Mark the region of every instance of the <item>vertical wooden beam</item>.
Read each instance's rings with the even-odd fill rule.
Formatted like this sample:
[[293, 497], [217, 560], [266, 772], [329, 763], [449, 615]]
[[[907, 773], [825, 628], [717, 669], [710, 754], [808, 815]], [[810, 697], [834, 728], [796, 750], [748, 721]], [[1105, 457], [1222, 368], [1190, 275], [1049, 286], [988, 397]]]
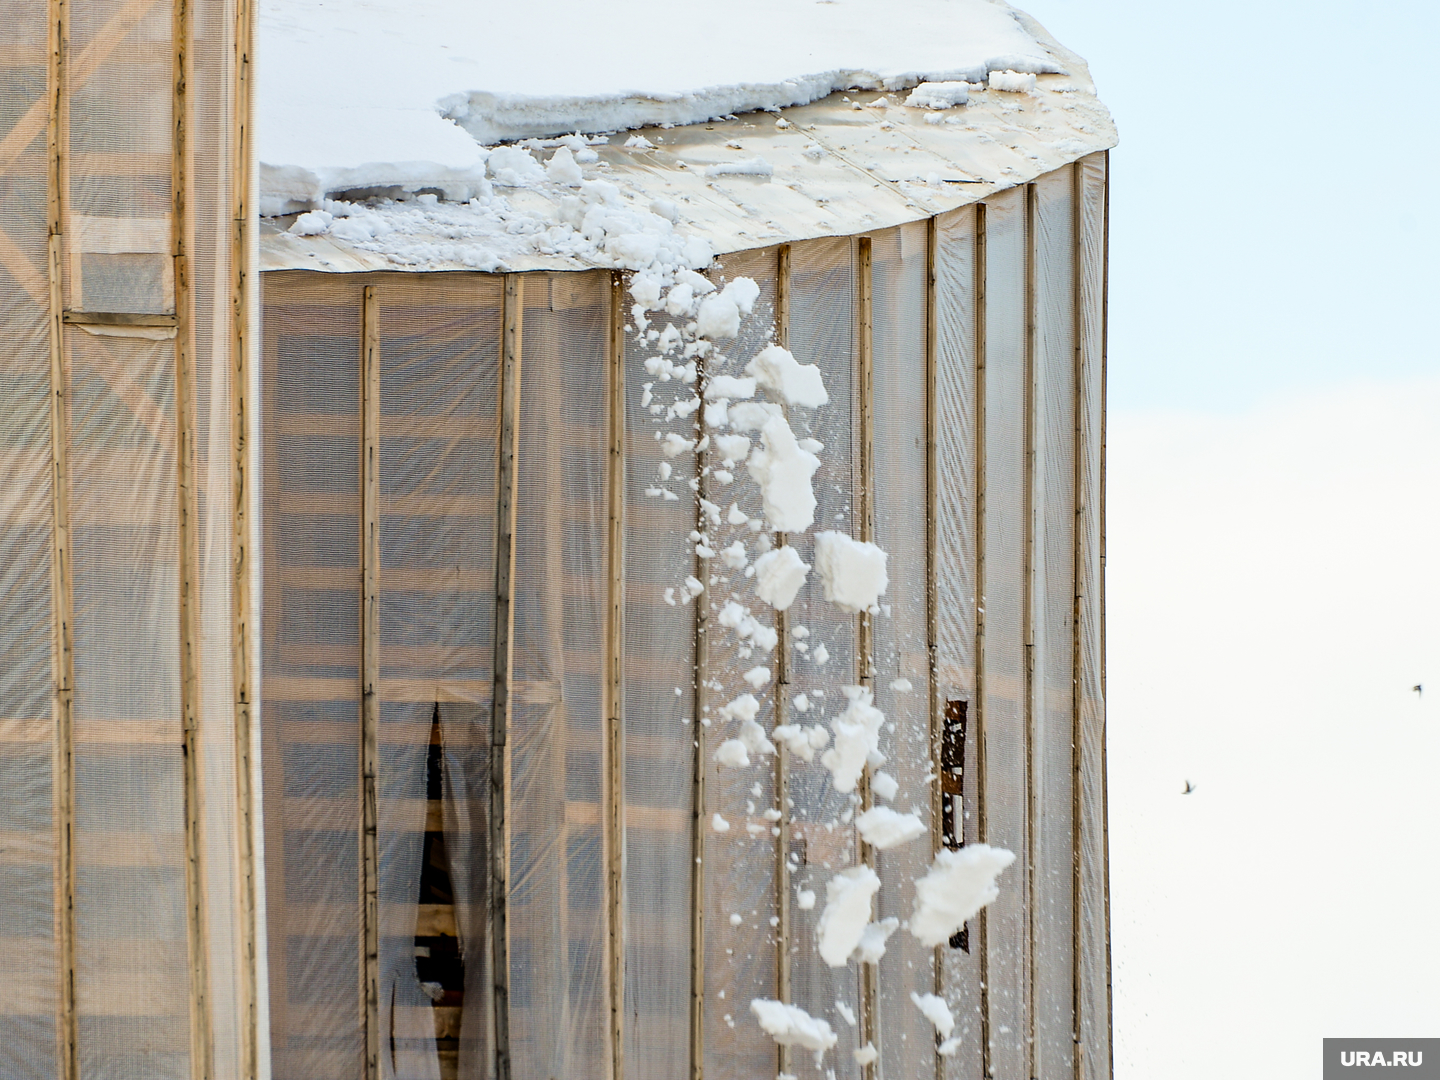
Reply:
[[[1102, 702], [1108, 702], [1106, 653], [1106, 519], [1108, 428], [1108, 306], [1110, 207], [1110, 152], [1107, 148], [1103, 153], [1104, 160], [1101, 236], [1101, 307], [1100, 330], [1099, 507], [1098, 512], [1100, 577], [1098, 582], [1100, 657], [1099, 678]], [[1110, 882], [1108, 856], [1108, 738], [1102, 738], [1100, 744], [1100, 769], [1102, 854], [1104, 893], [1104, 920], [1107, 1052], [1108, 1056], [1106, 1076], [1114, 1077], [1113, 1005]]]
[[240, 1080], [259, 1080], [259, 941], [255, 831], [260, 825], [254, 814], [253, 698], [250, 509], [250, 363], [253, 268], [251, 264], [251, 166], [250, 114], [252, 99], [250, 52], [256, 8], [250, 0], [236, 0], [230, 92], [230, 297], [229, 367], [231, 476], [231, 660], [234, 694], [237, 881], [237, 998]]
[[1043, 598], [1036, 594], [1041, 578], [1039, 569], [1043, 480], [1040, 458], [1041, 408], [1040, 366], [1037, 360], [1038, 310], [1037, 265], [1039, 191], [1034, 183], [1024, 187], [1024, 307], [1024, 416], [1023, 526], [1022, 639], [1024, 654], [1022, 698], [1025, 769], [1024, 853], [1028, 894], [1024, 906], [1025, 934], [1029, 955], [1025, 974], [1026, 1050], [1031, 1075], [1037, 1075], [1040, 1066], [1036, 1032], [1036, 988], [1040, 974], [1037, 943], [1037, 922], [1034, 916], [1035, 884], [1038, 878], [1037, 827], [1039, 816], [1039, 792], [1035, 778], [1038, 679], [1037, 612], [1043, 610]]
[[[977, 836], [980, 842], [988, 842], [988, 802], [986, 756], [986, 606], [987, 570], [986, 566], [987, 474], [987, 351], [988, 347], [987, 302], [988, 254], [986, 203], [976, 204], [974, 281], [975, 293], [976, 420], [975, 483], [976, 605], [975, 628], [975, 676], [974, 709], [976, 741], [976, 802]], [[981, 1000], [980, 1018], [983, 1076], [992, 1076], [987, 909], [982, 907], [977, 917], [977, 929]]]
[[[858, 523], [861, 542], [872, 542], [874, 538], [873, 299], [873, 241], [864, 235], [857, 241], [858, 367], [855, 393], [859, 403], [858, 457], [859, 461]], [[878, 1049], [878, 967], [871, 964], [860, 964], [861, 986], [859, 1028], [861, 1045], [872, 1044]], [[873, 690], [874, 678], [872, 614], [863, 611], [858, 617], [857, 654], [857, 676], [859, 685]], [[861, 811], [870, 810], [873, 801], [868, 768], [862, 771], [858, 787]], [[873, 869], [876, 864], [876, 852], [856, 834], [861, 862]], [[861, 1075], [867, 1080], [874, 1080], [879, 1074], [877, 1062], [862, 1066]]]
[[[928, 713], [931, 772], [938, 779], [930, 785], [930, 835], [932, 859], [941, 850], [944, 828], [944, 795], [942, 758], [944, 730], [943, 699], [939, 686], [938, 641], [939, 600], [938, 595], [938, 375], [938, 347], [937, 266], [939, 231], [938, 219], [933, 216], [926, 223], [925, 340], [925, 480], [926, 504], [925, 537], [926, 636], [929, 683]], [[942, 943], [933, 950], [933, 992], [944, 998], [944, 954], [948, 944]], [[935, 1080], [945, 1080], [945, 1060], [937, 1053], [935, 1057]], [[941, 1042], [937, 1032], [936, 1045]]]
[[[791, 819], [788, 779], [790, 760], [787, 744], [781, 739], [774, 760], [774, 785], [776, 804], [779, 813], [775, 871], [776, 907], [776, 989], [778, 1000], [788, 1004], [792, 1001], [791, 969], [790, 853]], [[774, 727], [787, 723], [791, 677], [791, 658], [788, 610], [776, 610], [776, 627], [778, 642], [776, 684], [774, 699]], [[791, 300], [792, 248], [788, 243], [777, 248], [775, 319], [776, 342], [788, 350]], [[792, 1047], [782, 1044], [777, 1047], [778, 1073], [784, 1075], [792, 1074]], [[776, 547], [788, 545], [788, 534], [774, 533]]]
[[199, 599], [198, 470], [195, 370], [194, 300], [189, 261], [193, 227], [193, 155], [190, 132], [191, 27], [194, 15], [190, 0], [172, 0], [172, 244], [174, 303], [176, 315], [175, 362], [175, 408], [179, 545], [179, 626], [186, 865], [186, 903], [190, 980], [191, 1075], [196, 1080], [209, 1080], [213, 1072], [213, 1045], [210, 1020], [208, 925], [206, 907], [203, 771], [201, 761], [200, 711], [201, 707]]
[[[704, 864], [706, 832], [705, 826], [707, 741], [706, 734], [709, 688], [706, 684], [709, 670], [708, 657], [709, 572], [706, 562], [697, 554], [694, 561], [694, 574], [706, 587], [695, 599], [693, 698], [694, 722], [691, 832], [693, 849], [691, 884], [691, 980], [690, 1019], [691, 1080], [703, 1080], [704, 1070], [705, 969]], [[697, 490], [695, 529], [705, 534], [707, 523], [700, 500], [707, 496], [708, 490], [703, 473], [703, 454], [696, 453]], [[705, 358], [697, 356], [697, 393], [703, 396], [709, 377]]]
[[515, 560], [515, 536], [518, 480], [517, 467], [524, 290], [524, 275], [506, 274], [504, 284], [500, 385], [500, 432], [498, 452], [495, 645], [490, 763], [489, 833], [490, 915], [495, 1072], [494, 1080], [510, 1080], [511, 1068], [509, 1017], [507, 743], [511, 715], [514, 615], [512, 597]]
[[606, 811], [607, 901], [611, 1080], [624, 1080], [625, 945], [624, 870], [625, 835], [624, 822], [624, 599], [625, 463], [626, 435], [624, 386], [625, 326], [624, 283], [620, 270], [611, 272], [608, 368], [609, 455], [607, 477], [608, 534], [607, 538], [608, 584], [604, 679], [607, 761], [605, 803]]
[[379, 1004], [378, 822], [379, 626], [379, 456], [380, 366], [379, 306], [374, 285], [363, 290], [361, 388], [361, 653], [361, 717], [360, 760], [362, 827], [360, 839], [362, 928], [360, 979], [362, 1024], [365, 1033], [364, 1080], [378, 1080], [381, 1074]]
[[67, 78], [69, 9], [66, 0], [48, 0], [47, 266], [49, 307], [52, 548], [51, 552], [53, 721], [53, 793], [56, 860], [55, 871], [55, 931], [59, 985], [57, 1000], [57, 1059], [59, 1080], [79, 1080], [75, 975], [75, 912], [73, 722], [74, 668], [73, 643], [73, 594], [69, 519], [68, 392], [63, 319], [63, 270], [67, 172], [68, 113]]

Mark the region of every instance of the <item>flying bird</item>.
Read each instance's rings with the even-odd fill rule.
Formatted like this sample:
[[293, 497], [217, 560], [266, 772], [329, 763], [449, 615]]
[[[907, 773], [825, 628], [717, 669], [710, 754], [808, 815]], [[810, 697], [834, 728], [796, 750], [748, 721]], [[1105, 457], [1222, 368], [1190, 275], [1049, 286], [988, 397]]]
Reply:
[[1417, 696], [1423, 697], [1423, 689], [1422, 685], [1418, 684], [1412, 687], [1413, 692], [1417, 693]]
[[1195, 790], [1195, 786], [1190, 781], [1186, 780], [1184, 789], [1181, 793], [1187, 795], [1191, 793]]

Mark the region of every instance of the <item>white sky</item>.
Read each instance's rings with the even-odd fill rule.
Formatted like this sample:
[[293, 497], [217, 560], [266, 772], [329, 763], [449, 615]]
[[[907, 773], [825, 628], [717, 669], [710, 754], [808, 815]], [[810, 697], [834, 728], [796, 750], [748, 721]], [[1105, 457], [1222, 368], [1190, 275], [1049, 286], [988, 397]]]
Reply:
[[1432, 44], [1440, 35], [1440, 5], [1216, 0], [1203, 4], [1130, 0], [1020, 0], [1065, 44], [1085, 56], [1121, 131], [1113, 156], [1110, 366], [1109, 706], [1116, 1065], [1120, 1080], [1311, 1080], [1325, 1036], [1440, 1035], [1439, 815], [1434, 804], [1440, 749], [1440, 356], [1430, 317], [1440, 295]]

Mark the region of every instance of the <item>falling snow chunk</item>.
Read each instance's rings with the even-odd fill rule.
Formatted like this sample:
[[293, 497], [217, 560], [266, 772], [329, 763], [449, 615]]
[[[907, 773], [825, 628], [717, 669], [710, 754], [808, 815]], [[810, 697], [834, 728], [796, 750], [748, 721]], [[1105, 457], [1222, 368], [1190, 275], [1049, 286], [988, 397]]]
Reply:
[[873, 610], [888, 587], [887, 554], [873, 543], [859, 542], [841, 532], [827, 531], [817, 534], [815, 541], [816, 570], [821, 579], [825, 598], [845, 611], [853, 613]]
[[732, 913], [729, 917], [729, 922], [731, 926], [740, 926], [743, 922], [743, 918], [738, 914]]
[[855, 817], [855, 823], [865, 842], [880, 850], [886, 850], [908, 842], [922, 835], [927, 831], [924, 823], [913, 813], [900, 813], [888, 807], [876, 806]]
[[933, 1025], [941, 1039], [949, 1038], [954, 1026], [954, 1018], [946, 1002], [938, 996], [932, 993], [920, 994], [911, 990], [910, 997], [913, 1002]]
[[663, 597], [665, 602], [670, 606], [676, 606], [677, 602], [675, 596], [675, 591], [673, 587], [668, 587], [664, 590]]
[[761, 487], [764, 514], [771, 528], [779, 532], [803, 532], [813, 524], [816, 502], [811, 485], [811, 479], [820, 466], [819, 458], [800, 448], [790, 427], [783, 416], [771, 416], [761, 428], [762, 446], [752, 452], [748, 464], [749, 473]]
[[889, 917], [877, 922], [868, 923], [857, 946], [858, 959], [865, 964], [877, 965], [885, 953], [887, 940], [900, 926], [899, 918]]
[[879, 1058], [879, 1052], [872, 1043], [868, 1042], [864, 1047], [853, 1049], [852, 1054], [854, 1059], [857, 1064], [863, 1067], [873, 1064]]
[[692, 598], [700, 595], [704, 590], [704, 584], [698, 579], [692, 576], [687, 576], [685, 580], [685, 588]]
[[802, 910], [809, 910], [814, 908], [816, 898], [816, 894], [813, 890], [803, 889], [797, 890], [796, 899], [797, 907]]
[[847, 1023], [853, 1027], [856, 1025], [856, 1016], [852, 1008], [845, 1002], [836, 1000], [836, 1010]]
[[901, 677], [893, 680], [889, 683], [889, 688], [893, 691], [902, 693], [909, 692], [913, 689], [911, 682], [906, 678]]
[[755, 562], [755, 586], [758, 597], [778, 610], [789, 609], [806, 579], [811, 567], [803, 561], [793, 547], [787, 545], [772, 550], [760, 556]]
[[766, 666], [755, 666], [744, 673], [743, 680], [753, 687], [759, 689], [768, 683], [771, 678], [771, 671]]
[[688, 440], [679, 435], [672, 432], [665, 435], [662, 441], [662, 451], [668, 457], [673, 458], [684, 452], [692, 449], [695, 445], [693, 440]]
[[818, 724], [808, 727], [792, 724], [778, 725], [772, 733], [776, 739], [780, 740], [793, 755], [808, 763], [813, 760], [816, 752], [826, 746], [830, 738], [829, 732]]
[[[744, 525], [748, 520], [747, 515], [739, 509], [737, 503], [732, 503], [724, 519], [733, 526]], [[739, 438], [745, 442], [746, 446], [745, 453], [748, 453], [749, 440], [743, 437], [731, 436], [722, 436], [716, 440], [718, 445], [722, 439]]]
[[824, 666], [829, 658], [828, 650], [823, 642], [817, 644], [812, 654], [812, 656], [817, 666]]
[[831, 968], [844, 967], [858, 945], [870, 921], [871, 901], [880, 887], [880, 879], [869, 866], [858, 866], [839, 872], [827, 884], [827, 900], [816, 930], [820, 955]]
[[942, 850], [936, 856], [929, 872], [915, 883], [916, 892], [914, 910], [908, 924], [909, 931], [927, 947], [937, 946], [955, 933], [983, 907], [999, 897], [996, 877], [1016, 859], [1013, 852], [983, 844], [973, 844], [957, 850]]
[[742, 569], [748, 564], [748, 556], [743, 542], [738, 540], [721, 551], [722, 560], [733, 569]]
[[751, 694], [747, 693], [739, 696], [720, 709], [720, 714], [724, 719], [744, 721], [753, 721], [759, 710], [759, 701]]
[[788, 350], [778, 345], [770, 345], [757, 354], [746, 366], [745, 371], [760, 386], [773, 396], [792, 406], [815, 408], [825, 405], [829, 400], [819, 368], [815, 365], [800, 365]]
[[962, 1044], [962, 1039], [958, 1036], [942, 1042], [937, 1049], [938, 1054], [945, 1057], [953, 1056]]
[[849, 700], [847, 708], [830, 722], [836, 745], [822, 755], [821, 762], [831, 772], [835, 788], [840, 794], [853, 791], [871, 755], [878, 753], [878, 740], [881, 727], [884, 722], [884, 714], [872, 705], [873, 697], [869, 689], [856, 686], [848, 686], [841, 688]]
[[732, 738], [721, 743], [716, 752], [715, 759], [718, 764], [733, 768], [739, 768], [748, 766], [750, 761], [745, 744], [739, 739]]
[[729, 408], [727, 423], [736, 431], [759, 431], [773, 417], [783, 417], [783, 411], [780, 406], [772, 403], [747, 401], [734, 404]]
[[701, 337], [712, 340], [720, 338], [733, 338], [738, 335], [741, 317], [752, 312], [754, 303], [759, 294], [759, 287], [751, 278], [739, 277], [727, 285], [720, 293], [708, 297], [701, 303], [697, 317], [696, 333]]
[[757, 384], [755, 378], [741, 378], [725, 375], [713, 375], [708, 381], [704, 395], [707, 400], [726, 399], [747, 399], [754, 396]]
[[724, 833], [730, 831], [730, 825], [728, 821], [717, 812], [712, 815], [712, 829], [717, 833]]
[[808, 696], [803, 692], [795, 696], [792, 703], [797, 712], [804, 713], [808, 711], [810, 707], [810, 702]]
[[836, 1044], [837, 1037], [826, 1020], [812, 1017], [799, 1007], [768, 999], [756, 999], [750, 1003], [750, 1008], [763, 1030], [770, 1034], [779, 1045], [797, 1045], [815, 1052], [817, 1057]]
[[871, 789], [875, 794], [888, 801], [892, 801], [898, 792], [899, 784], [895, 777], [884, 771], [877, 771], [871, 779]]

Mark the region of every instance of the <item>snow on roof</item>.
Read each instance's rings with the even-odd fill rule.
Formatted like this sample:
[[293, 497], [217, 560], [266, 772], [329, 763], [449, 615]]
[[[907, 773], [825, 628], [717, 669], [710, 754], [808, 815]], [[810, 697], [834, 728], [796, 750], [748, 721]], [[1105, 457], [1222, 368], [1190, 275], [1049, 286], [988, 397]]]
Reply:
[[648, 246], [631, 251], [629, 237], [655, 235], [674, 259], [694, 236], [716, 252], [878, 228], [927, 216], [1029, 179], [1115, 142], [1114, 128], [1083, 63], [1032, 19], [997, 0], [730, 0], [725, 7], [675, 4], [673, 0], [561, 0], [547, 4], [445, 0], [262, 0], [257, 58], [257, 134], [264, 216], [314, 211], [294, 227], [289, 219], [268, 222], [262, 242], [263, 268], [377, 269], [642, 267]]

